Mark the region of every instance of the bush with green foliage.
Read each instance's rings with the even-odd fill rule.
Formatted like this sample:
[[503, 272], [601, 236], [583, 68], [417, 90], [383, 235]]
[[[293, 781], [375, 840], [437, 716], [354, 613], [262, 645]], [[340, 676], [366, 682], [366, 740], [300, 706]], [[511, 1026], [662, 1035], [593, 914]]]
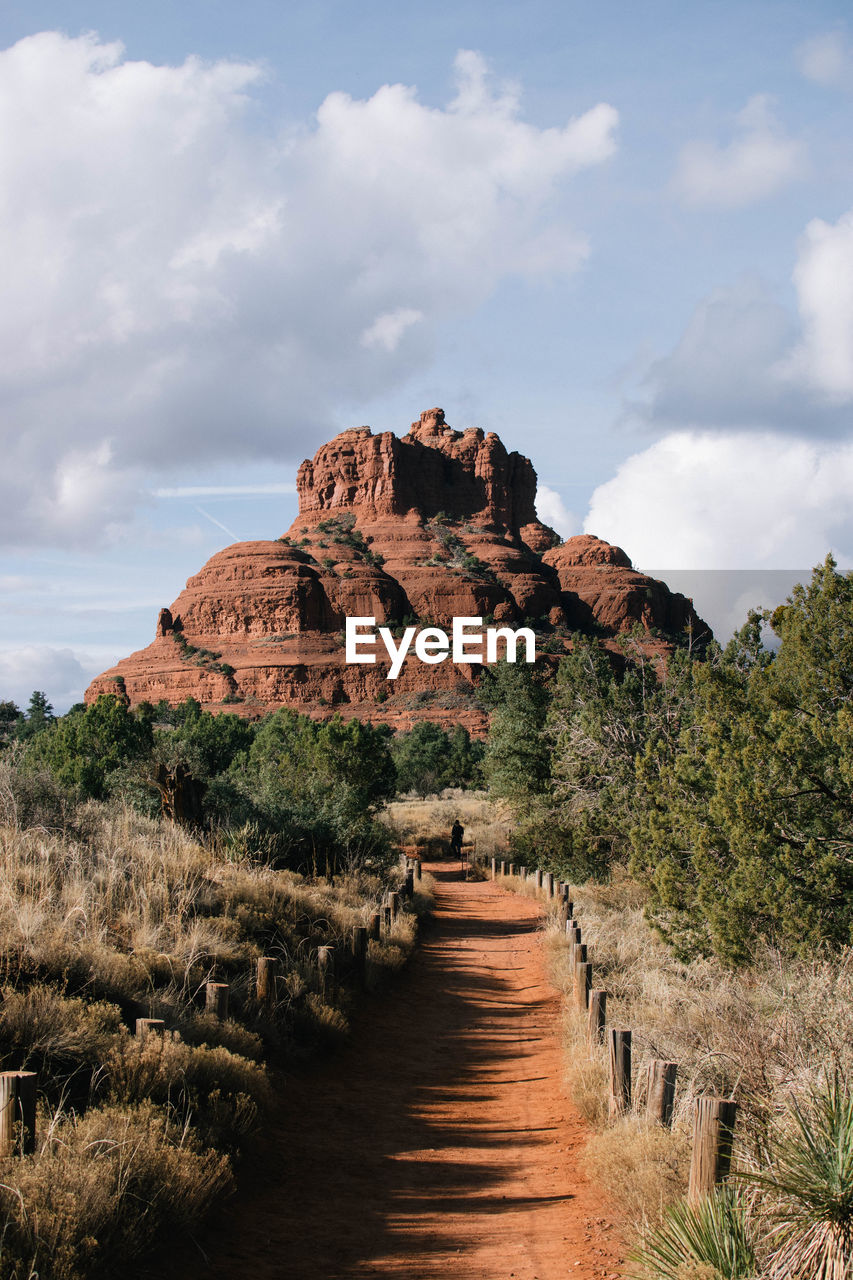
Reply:
[[694, 1205], [681, 1200], [669, 1208], [661, 1225], [649, 1234], [631, 1256], [640, 1269], [633, 1274], [644, 1280], [756, 1280], [757, 1259], [744, 1198], [729, 1187], [722, 1187], [712, 1195], [704, 1197]]
[[479, 785], [481, 778], [480, 765], [485, 751], [482, 743], [472, 741], [469, 732], [462, 726], [456, 725], [449, 733], [431, 721], [418, 721], [410, 731], [398, 733], [390, 746], [397, 773], [397, 791], [403, 793], [414, 791], [424, 798], [447, 787], [465, 788]]
[[853, 941], [853, 573], [838, 574], [831, 556], [770, 620], [779, 642], [776, 650], [764, 646], [765, 617], [755, 612], [727, 648], [677, 649], [664, 661], [646, 659], [636, 637], [622, 640], [623, 660], [617, 663], [596, 641], [578, 637], [548, 684], [534, 668], [499, 665], [484, 675], [479, 693], [494, 708], [484, 769], [493, 794], [510, 803], [516, 822], [514, 846], [570, 878], [606, 877], [614, 862], [627, 862], [648, 893], [648, 916], [681, 957], [714, 954], [730, 964], [741, 963], [762, 942], [805, 954], [826, 943], [836, 948]]
[[212, 817], [230, 821], [232, 826], [246, 825], [263, 837], [262, 845], [275, 864], [316, 871], [329, 871], [356, 864], [385, 865], [391, 855], [385, 829], [376, 822], [377, 808], [395, 791], [396, 775], [389, 748], [392, 730], [353, 719], [345, 722], [338, 715], [323, 723], [285, 708], [262, 721], [247, 752], [237, 757], [230, 768], [211, 787], [206, 801]]
[[649, 889], [651, 918], [683, 955], [714, 952], [732, 964], [744, 961], [760, 938], [787, 950], [808, 953], [825, 943], [836, 946], [851, 942], [853, 894], [853, 574], [839, 574], [830, 556], [771, 618], [780, 645], [774, 653], [762, 645], [762, 618], [756, 613], [720, 656], [694, 667], [694, 705], [674, 747], [662, 754], [649, 744], [638, 762], [638, 820], [633, 834], [632, 868]]
[[853, 1271], [853, 1093], [836, 1071], [801, 1102], [792, 1097], [787, 1124], [770, 1145], [768, 1171], [743, 1175], [762, 1195], [762, 1213], [769, 1222], [768, 1239], [771, 1255], [771, 1274], [777, 1280], [792, 1276], [825, 1280], [847, 1280]]
[[151, 727], [146, 720], [130, 712], [124, 700], [116, 695], [101, 695], [95, 702], [54, 722], [46, 729], [30, 738], [24, 759], [24, 771], [33, 773], [46, 768], [60, 785], [79, 798], [102, 799], [108, 794], [113, 777], [130, 762], [140, 760], [150, 753], [153, 743]]

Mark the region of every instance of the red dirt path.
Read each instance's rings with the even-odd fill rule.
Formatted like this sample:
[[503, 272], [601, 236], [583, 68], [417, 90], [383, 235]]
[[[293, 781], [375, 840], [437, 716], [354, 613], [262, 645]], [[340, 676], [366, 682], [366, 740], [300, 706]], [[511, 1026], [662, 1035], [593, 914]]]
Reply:
[[539, 904], [489, 883], [462, 882], [456, 864], [436, 863], [427, 866], [436, 878], [436, 911], [412, 962], [385, 998], [365, 1007], [344, 1050], [288, 1081], [281, 1107], [252, 1166], [241, 1174], [241, 1191], [201, 1241], [208, 1263], [197, 1249], [182, 1251], [156, 1273], [166, 1280], [366, 1280], [367, 1276], [414, 1280], [600, 1280], [620, 1274], [619, 1242], [604, 1194], [585, 1180], [578, 1157], [587, 1132], [562, 1090], [558, 997], [545, 976]]

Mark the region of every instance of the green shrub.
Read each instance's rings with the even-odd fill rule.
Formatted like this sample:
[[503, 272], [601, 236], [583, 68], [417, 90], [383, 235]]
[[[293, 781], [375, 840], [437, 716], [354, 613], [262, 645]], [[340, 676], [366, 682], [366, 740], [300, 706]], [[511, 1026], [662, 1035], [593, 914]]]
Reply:
[[755, 1280], [757, 1263], [745, 1203], [738, 1193], [725, 1187], [693, 1205], [681, 1200], [667, 1211], [662, 1224], [649, 1234], [632, 1256], [641, 1269], [636, 1274], [647, 1280]]
[[771, 1220], [772, 1270], [774, 1277], [796, 1276], [804, 1280], [849, 1280], [853, 1267], [853, 1093], [836, 1073], [821, 1086], [810, 1091], [802, 1102], [792, 1098], [786, 1126], [769, 1147], [769, 1172], [745, 1174], [745, 1178], [765, 1194], [762, 1212]]

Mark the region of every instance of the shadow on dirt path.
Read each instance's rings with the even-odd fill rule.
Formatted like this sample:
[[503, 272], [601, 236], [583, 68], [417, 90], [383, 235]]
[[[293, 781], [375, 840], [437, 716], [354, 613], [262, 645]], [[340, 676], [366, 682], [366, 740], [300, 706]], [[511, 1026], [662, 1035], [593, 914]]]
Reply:
[[488, 882], [464, 882], [455, 863], [428, 864], [436, 880], [436, 913], [406, 971], [385, 996], [364, 1008], [344, 1050], [292, 1077], [250, 1168], [241, 1170], [241, 1190], [201, 1241], [207, 1260], [190, 1245], [149, 1273], [166, 1280], [362, 1280], [368, 1277], [404, 1277], [408, 1280], [599, 1280], [621, 1274], [618, 1241], [602, 1192], [585, 1182], [577, 1157], [586, 1133], [560, 1088], [559, 999], [545, 978], [540, 905]]

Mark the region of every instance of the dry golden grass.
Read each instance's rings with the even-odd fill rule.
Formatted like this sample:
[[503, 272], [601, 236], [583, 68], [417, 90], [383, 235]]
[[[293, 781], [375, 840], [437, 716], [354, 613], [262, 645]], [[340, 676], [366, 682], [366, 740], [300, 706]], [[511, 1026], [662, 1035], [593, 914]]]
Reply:
[[[39, 1118], [40, 1149], [32, 1157], [0, 1162], [0, 1275], [5, 1280], [78, 1280], [89, 1274], [113, 1274], [121, 1259], [142, 1249], [160, 1228], [192, 1223], [230, 1183], [228, 1155], [256, 1124], [272, 1094], [266, 1062], [341, 1040], [359, 985], [351, 950], [352, 931], [378, 909], [386, 889], [399, 883], [399, 868], [386, 881], [355, 871], [330, 883], [259, 865], [215, 842], [208, 847], [172, 824], [151, 821], [130, 810], [92, 804], [51, 813], [51, 824], [21, 828], [20, 787], [3, 790], [9, 768], [0, 765], [0, 909], [0, 1066], [35, 1069], [46, 1111]], [[377, 986], [410, 956], [416, 933], [416, 915], [407, 910], [370, 950], [367, 984]], [[263, 954], [277, 957], [280, 974], [273, 1004], [261, 1007], [255, 996], [256, 961]], [[229, 983], [231, 1016], [223, 1021], [204, 1011], [204, 986], [210, 978]], [[328, 989], [319, 991], [316, 957], [319, 945], [331, 946], [336, 961]], [[136, 1016], [164, 1018], [168, 1032], [139, 1039], [131, 1033]], [[430, 882], [425, 877], [411, 906], [417, 914], [430, 909]], [[45, 797], [38, 794], [30, 809], [45, 811]]]
[[626, 1221], [636, 1228], [659, 1222], [666, 1208], [686, 1193], [692, 1141], [690, 1128], [680, 1123], [669, 1129], [648, 1122], [641, 1115], [630, 1115], [597, 1132], [589, 1139], [584, 1154], [585, 1166], [592, 1177], [612, 1195]]
[[394, 801], [388, 805], [384, 819], [399, 844], [417, 844], [437, 854], [449, 849], [450, 830], [457, 817], [465, 829], [464, 843], [472, 845], [475, 858], [481, 861], [506, 856], [511, 825], [509, 815], [502, 813], [486, 793], [457, 789], [446, 789], [438, 796], [423, 800], [412, 798]]
[[114, 1259], [119, 1270], [164, 1231], [193, 1224], [232, 1185], [228, 1158], [205, 1149], [190, 1130], [174, 1125], [163, 1111], [145, 1102], [135, 1107], [111, 1106], [90, 1110], [85, 1116], [57, 1115], [44, 1127], [47, 1134], [35, 1156], [0, 1161], [0, 1215], [4, 1222], [0, 1251], [0, 1267], [5, 1280], [84, 1280], [96, 1270], [102, 1275], [104, 1260]]
[[747, 969], [732, 972], [711, 960], [679, 963], [644, 922], [638, 888], [626, 876], [609, 886], [583, 886], [573, 890], [577, 913], [594, 967], [594, 984], [609, 991], [608, 1021], [633, 1028], [635, 1076], [644, 1082], [649, 1059], [662, 1058], [680, 1063], [675, 1117], [689, 1121], [697, 1095], [710, 1092], [735, 1097], [739, 1103], [738, 1131], [743, 1155], [758, 1159], [769, 1129], [785, 1115], [789, 1097], [803, 1095], [834, 1064], [849, 1078], [853, 1073], [853, 953], [848, 949], [837, 955], [797, 961], [766, 951]]
[[[853, 1077], [853, 952], [794, 961], [766, 951], [747, 969], [733, 972], [710, 960], [680, 963], [644, 921], [642, 889], [626, 874], [617, 870], [609, 884], [572, 886], [574, 909], [593, 968], [593, 986], [608, 991], [607, 1022], [632, 1029], [633, 1111], [615, 1122], [609, 1118], [607, 1058], [603, 1046], [589, 1050], [585, 1018], [574, 1011], [567, 944], [546, 896], [529, 880], [499, 878], [506, 889], [541, 898], [546, 907], [545, 943], [552, 979], [565, 996], [566, 1079], [576, 1106], [595, 1130], [585, 1156], [592, 1176], [614, 1192], [626, 1221], [638, 1232], [659, 1221], [663, 1210], [686, 1190], [696, 1097], [709, 1092], [738, 1099], [735, 1160], [745, 1167], [760, 1166], [769, 1134], [785, 1124], [790, 1098], [802, 1098], [837, 1066], [848, 1079]], [[645, 1118], [647, 1065], [655, 1057], [680, 1064], [672, 1129], [650, 1126]]]

